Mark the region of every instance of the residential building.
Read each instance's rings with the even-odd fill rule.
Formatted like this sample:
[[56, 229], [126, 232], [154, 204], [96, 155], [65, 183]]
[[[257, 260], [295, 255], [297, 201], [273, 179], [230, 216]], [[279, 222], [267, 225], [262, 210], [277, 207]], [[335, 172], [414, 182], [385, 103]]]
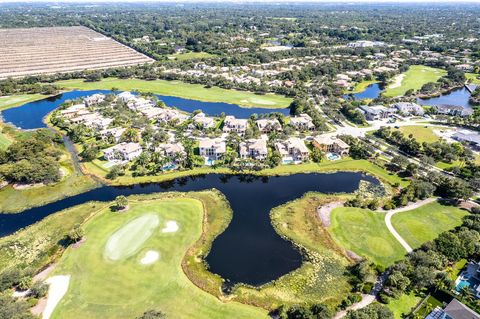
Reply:
[[84, 102], [87, 107], [93, 106], [98, 104], [104, 101], [105, 99], [105, 95], [101, 94], [94, 94], [85, 98], [84, 97]]
[[267, 158], [268, 152], [267, 144], [266, 139], [259, 138], [261, 139], [250, 139], [240, 143], [239, 154], [241, 158], [252, 158], [256, 160], [263, 160]]
[[468, 307], [456, 299], [454, 299], [443, 309], [439, 308], [441, 307], [436, 307], [425, 319], [480, 319], [480, 314], [479, 314]]
[[282, 131], [282, 127], [280, 123], [277, 119], [260, 119], [256, 121], [256, 123], [261, 133], [269, 133], [275, 131], [277, 132]]
[[135, 98], [135, 97], [136, 96], [129, 92], [123, 92], [119, 94], [118, 93], [117, 98], [125, 103], [126, 103], [131, 100]]
[[177, 156], [182, 157], [186, 156], [186, 154], [185, 149], [181, 143], [168, 143], [166, 144], [162, 144], [158, 146], [156, 150], [161, 153], [165, 156], [168, 157], [173, 158]]
[[208, 138], [206, 138], [199, 141], [199, 154], [207, 159], [212, 160], [217, 160], [223, 157], [226, 152], [226, 144], [223, 140], [218, 138], [214, 139]]
[[396, 108], [400, 114], [404, 115], [421, 115], [425, 114], [423, 108], [419, 105], [415, 103], [409, 102], [399, 102], [394, 104], [390, 107]]
[[214, 118], [210, 117], [208, 117], [202, 112], [199, 113], [192, 117], [193, 122], [199, 125], [204, 128], [211, 128], [215, 127], [215, 122]]
[[123, 162], [130, 161], [138, 157], [142, 152], [142, 147], [137, 143], [126, 143], [124, 142], [106, 149], [104, 151], [104, 156], [107, 160], [115, 162]]
[[83, 115], [92, 113], [88, 109], [87, 111], [85, 104], [78, 104], [71, 106], [63, 110], [58, 111], [62, 117], [66, 119], [69, 119]]
[[317, 148], [324, 152], [329, 152], [338, 154], [343, 156], [347, 156], [349, 154], [350, 146], [342, 140], [338, 138], [325, 135], [321, 135], [313, 138], [312, 144]]
[[396, 110], [396, 109], [391, 108], [387, 108], [381, 105], [377, 105], [371, 106], [363, 105], [359, 107], [361, 108], [360, 109], [365, 116], [367, 120], [372, 121], [376, 120], [380, 120], [388, 118], [397, 111]]
[[466, 108], [461, 106], [451, 105], [441, 104], [443, 105], [437, 105], [433, 106], [434, 111], [439, 114], [443, 114], [455, 116], [467, 117], [472, 115], [473, 113], [473, 109]]
[[237, 119], [233, 116], [226, 116], [224, 121], [224, 125], [223, 130], [226, 133], [234, 132], [240, 135], [244, 135], [246, 130], [248, 126], [248, 121], [245, 119]]
[[275, 143], [275, 147], [282, 157], [283, 162], [286, 163], [294, 162], [296, 163], [304, 161], [308, 159], [309, 155], [309, 151], [304, 142], [300, 138], [291, 137], [289, 139]]
[[303, 113], [298, 116], [294, 117], [291, 118], [289, 124], [299, 131], [311, 131], [315, 129], [315, 127], [310, 116], [307, 114]]
[[113, 128], [107, 129], [100, 131], [100, 134], [103, 140], [106, 141], [110, 139], [111, 137], [117, 143], [119, 142], [121, 137], [125, 131], [127, 129], [119, 127], [117, 127]]

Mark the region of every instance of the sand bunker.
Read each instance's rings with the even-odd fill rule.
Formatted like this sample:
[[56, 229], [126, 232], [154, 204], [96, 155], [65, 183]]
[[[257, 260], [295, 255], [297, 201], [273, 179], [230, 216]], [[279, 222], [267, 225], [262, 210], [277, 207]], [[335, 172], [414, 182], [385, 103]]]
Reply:
[[162, 233], [172, 233], [177, 231], [179, 227], [176, 221], [167, 221], [166, 226], [162, 229]]
[[400, 74], [396, 76], [393, 83], [390, 85], [389, 86], [390, 89], [396, 88], [401, 86], [401, 84], [405, 76], [405, 74]]
[[141, 264], [146, 265], [152, 264], [158, 260], [160, 255], [159, 254], [158, 252], [153, 250], [150, 250], [146, 252], [144, 256], [140, 261]]
[[43, 312], [42, 319], [49, 319], [57, 305], [61, 300], [66, 293], [68, 289], [70, 279], [70, 275], [61, 275], [57, 276], [54, 276], [46, 280], [46, 283], [49, 284], [48, 296], [45, 308]]
[[129, 257], [135, 254], [150, 237], [158, 226], [160, 222], [159, 216], [152, 214], [145, 214], [129, 222], [120, 229], [110, 236], [106, 244], [104, 252], [104, 256], [109, 259], [115, 261], [121, 260]]

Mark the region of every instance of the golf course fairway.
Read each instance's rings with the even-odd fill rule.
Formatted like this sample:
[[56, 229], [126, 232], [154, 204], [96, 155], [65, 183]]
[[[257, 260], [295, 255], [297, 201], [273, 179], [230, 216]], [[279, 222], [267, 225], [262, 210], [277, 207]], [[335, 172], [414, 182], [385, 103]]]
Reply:
[[[186, 196], [175, 196], [152, 200], [130, 199], [128, 212], [114, 212], [106, 207], [83, 225], [86, 240], [78, 247], [69, 247], [61, 258], [53, 274], [71, 276], [68, 291], [54, 310], [51, 318], [67, 319], [72, 318], [123, 318], [134, 319], [149, 310], [163, 311], [168, 318], [268, 318], [266, 310], [234, 302], [223, 302], [194, 285], [185, 275], [181, 266], [182, 260], [187, 250], [202, 234], [203, 206], [200, 200]], [[176, 232], [161, 232], [168, 221], [174, 221], [180, 226]], [[159, 258], [150, 263], [141, 262], [144, 257], [153, 254], [158, 251]], [[129, 240], [135, 248], [127, 249]], [[121, 253], [113, 253], [115, 249], [121, 250]], [[142, 227], [147, 234], [141, 234]]]

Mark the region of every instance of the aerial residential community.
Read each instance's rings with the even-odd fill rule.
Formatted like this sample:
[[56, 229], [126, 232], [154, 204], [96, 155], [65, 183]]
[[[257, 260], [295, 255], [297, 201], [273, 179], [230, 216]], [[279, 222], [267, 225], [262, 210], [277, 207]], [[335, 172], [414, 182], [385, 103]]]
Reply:
[[109, 2], [34, 2], [0, 2], [0, 319], [62, 318], [89, 319], [221, 318], [336, 319], [480, 319], [480, 7], [479, 3], [311, 2]]

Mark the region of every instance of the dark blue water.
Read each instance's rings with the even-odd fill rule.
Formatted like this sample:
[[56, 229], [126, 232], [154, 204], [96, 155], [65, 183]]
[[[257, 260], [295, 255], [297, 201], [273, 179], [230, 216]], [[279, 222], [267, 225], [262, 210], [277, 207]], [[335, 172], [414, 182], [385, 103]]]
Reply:
[[[10, 123], [22, 129], [34, 129], [47, 126], [43, 122], [43, 118], [49, 113], [66, 101], [99, 93], [107, 94], [112, 93], [119, 93], [108, 90], [91, 90], [89, 91], [73, 91], [61, 94], [60, 95], [33, 102], [27, 103], [21, 106], [2, 111], [1, 114], [5, 122]], [[212, 116], [219, 115], [223, 112], [227, 115], [232, 115], [238, 118], [248, 118], [253, 114], [265, 114], [274, 112], [278, 112], [287, 115], [289, 114], [289, 109], [244, 108], [234, 104], [215, 102], [206, 102], [175, 97], [169, 96], [155, 95], [169, 107], [175, 107], [182, 111], [191, 112], [200, 109], [206, 114]]]
[[300, 197], [307, 192], [314, 191], [325, 193], [354, 192], [362, 179], [375, 183], [379, 182], [372, 177], [356, 172], [339, 172], [331, 174], [300, 174], [276, 177], [257, 177], [246, 175], [222, 175], [214, 174], [176, 179], [168, 182], [121, 187], [105, 186], [40, 207], [33, 208], [18, 214], [0, 214], [0, 236], [5, 236], [39, 221], [45, 217], [60, 210], [91, 201], [110, 201], [120, 195], [145, 194], [168, 191], [195, 191], [214, 188], [222, 192], [229, 202], [233, 211], [233, 218], [229, 226], [213, 243], [212, 248], [206, 260], [210, 270], [228, 280], [230, 284], [241, 282], [253, 285], [261, 285], [277, 278], [299, 267], [302, 262], [301, 254], [293, 246], [278, 235], [271, 224], [269, 213], [275, 207]]
[[378, 98], [383, 90], [380, 85], [379, 83], [375, 83], [370, 85], [363, 91], [358, 93], [344, 95], [344, 98], [348, 99], [349, 98], [354, 99], [352, 100], [372, 99]]
[[473, 106], [469, 101], [471, 94], [466, 88], [462, 88], [441, 96], [427, 99], [422, 99], [418, 98], [417, 103], [421, 105], [426, 105], [430, 106], [446, 104], [444, 105], [453, 105], [460, 106], [471, 109]]

